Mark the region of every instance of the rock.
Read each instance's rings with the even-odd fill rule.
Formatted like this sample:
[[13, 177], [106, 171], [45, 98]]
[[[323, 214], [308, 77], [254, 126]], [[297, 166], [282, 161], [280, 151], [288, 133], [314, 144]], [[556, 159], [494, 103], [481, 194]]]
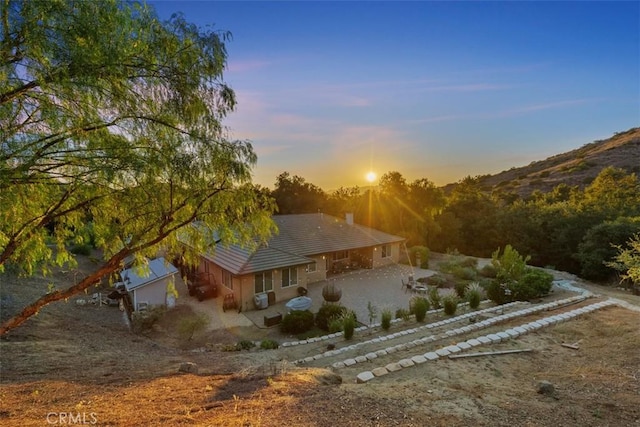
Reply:
[[198, 373], [198, 365], [192, 362], [185, 362], [180, 365], [179, 372], [191, 373], [196, 374]]
[[365, 371], [357, 375], [356, 380], [357, 384], [365, 383], [369, 381], [375, 377], [371, 371]]
[[537, 393], [542, 394], [548, 396], [555, 396], [555, 388], [553, 384], [548, 381], [544, 380], [543, 381], [539, 381], [537, 387]]

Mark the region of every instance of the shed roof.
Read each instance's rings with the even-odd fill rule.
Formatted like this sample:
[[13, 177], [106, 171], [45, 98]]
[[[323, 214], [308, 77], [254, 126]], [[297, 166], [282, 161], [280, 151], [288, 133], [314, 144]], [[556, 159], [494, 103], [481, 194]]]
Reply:
[[149, 261], [147, 265], [148, 269], [130, 268], [123, 270], [120, 275], [128, 292], [150, 284], [177, 273], [178, 271], [175, 266], [169, 263], [162, 257]]
[[279, 231], [276, 235], [272, 236], [266, 245], [262, 245], [253, 252], [235, 245], [226, 246], [218, 244], [214, 253], [207, 255], [214, 263], [236, 275], [248, 274], [290, 266], [303, 265], [313, 262], [310, 256], [330, 253], [338, 251], [372, 247], [379, 245], [405, 241], [404, 238], [386, 233], [360, 225], [326, 214], [310, 214], [280, 215], [272, 217]]

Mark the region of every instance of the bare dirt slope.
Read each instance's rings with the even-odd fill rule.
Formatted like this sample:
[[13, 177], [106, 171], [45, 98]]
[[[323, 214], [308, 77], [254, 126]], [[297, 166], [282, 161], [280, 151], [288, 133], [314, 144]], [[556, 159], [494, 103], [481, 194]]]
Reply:
[[[249, 328], [211, 332], [186, 342], [175, 329], [177, 312], [171, 313], [148, 335], [133, 335], [124, 324], [118, 308], [68, 303], [54, 304], [0, 341], [1, 382], [0, 395], [0, 423], [4, 426], [35, 426], [67, 423], [124, 426], [153, 425], [304, 426], [422, 426], [427, 425], [456, 426], [639, 426], [640, 418], [640, 312], [611, 307], [498, 344], [484, 346], [476, 350], [531, 349], [529, 353], [452, 360], [444, 358], [389, 374], [360, 385], [354, 380], [357, 373], [387, 361], [334, 371], [326, 368], [333, 359], [321, 360], [299, 366], [290, 362], [322, 352], [328, 341], [273, 350], [222, 351], [245, 337], [254, 340], [266, 335], [283, 343], [294, 338], [282, 336], [276, 329], [260, 330]], [[73, 280], [69, 273], [60, 273], [46, 280], [33, 280], [29, 287], [7, 275], [2, 276], [3, 319], [20, 303], [45, 290], [49, 281]], [[337, 347], [368, 341], [385, 333], [377, 328], [360, 333], [348, 343], [341, 338], [330, 341]], [[546, 395], [538, 393], [537, 385], [542, 379], [553, 383], [556, 392]], [[183, 362], [197, 363], [199, 374], [177, 372]], [[616, 290], [606, 291], [639, 305], [640, 299]], [[415, 321], [393, 326], [391, 332], [416, 327]], [[592, 303], [603, 298], [578, 303], [565, 310]], [[438, 344], [447, 346], [464, 338], [458, 337]], [[578, 343], [578, 349], [563, 347], [562, 343]], [[440, 319], [439, 315], [430, 315], [429, 323]], [[550, 298], [565, 298], [565, 294], [557, 293]], [[372, 352], [375, 347], [362, 348]]]

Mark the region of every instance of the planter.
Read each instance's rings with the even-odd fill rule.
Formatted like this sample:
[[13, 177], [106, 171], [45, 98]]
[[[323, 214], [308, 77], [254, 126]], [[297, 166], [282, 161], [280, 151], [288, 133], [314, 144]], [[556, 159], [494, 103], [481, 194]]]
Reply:
[[342, 293], [341, 289], [336, 286], [337, 285], [332, 284], [328, 284], [323, 287], [322, 294], [323, 297], [326, 302], [337, 302], [341, 299]]

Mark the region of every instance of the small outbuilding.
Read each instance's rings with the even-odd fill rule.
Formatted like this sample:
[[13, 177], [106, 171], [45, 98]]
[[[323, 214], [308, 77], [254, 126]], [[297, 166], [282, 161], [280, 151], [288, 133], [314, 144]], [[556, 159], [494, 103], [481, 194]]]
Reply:
[[143, 310], [152, 306], [164, 306], [175, 297], [175, 276], [178, 272], [177, 268], [161, 257], [149, 261], [146, 267], [134, 267], [123, 270], [120, 274], [123, 283], [131, 299], [132, 304], [135, 311]]

